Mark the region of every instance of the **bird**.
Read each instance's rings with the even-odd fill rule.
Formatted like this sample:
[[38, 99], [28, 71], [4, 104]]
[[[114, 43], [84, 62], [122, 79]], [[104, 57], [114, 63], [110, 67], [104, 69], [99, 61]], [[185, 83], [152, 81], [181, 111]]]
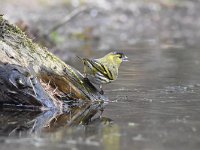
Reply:
[[118, 76], [118, 71], [120, 66], [122, 62], [128, 61], [128, 57], [123, 54], [124, 53], [118, 52], [111, 52], [101, 58], [95, 59], [82, 58], [78, 57], [79, 58], [82, 60], [84, 68], [83, 67], [84, 77], [86, 78], [93, 83], [99, 86], [101, 95], [102, 94], [104, 94], [102, 87], [103, 84], [106, 84], [111, 83], [111, 82], [116, 80]]

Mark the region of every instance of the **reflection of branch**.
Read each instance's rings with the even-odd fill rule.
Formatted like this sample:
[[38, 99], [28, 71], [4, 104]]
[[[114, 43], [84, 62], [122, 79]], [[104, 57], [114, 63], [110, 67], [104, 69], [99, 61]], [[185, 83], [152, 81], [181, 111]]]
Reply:
[[[54, 131], [60, 127], [64, 127], [67, 128], [72, 126], [76, 126], [81, 124], [84, 125], [88, 124], [94, 119], [95, 126], [101, 123], [101, 121], [106, 121], [106, 122], [110, 120], [102, 119], [98, 122], [94, 117], [96, 114], [96, 118], [98, 116], [97, 112], [103, 108], [104, 108], [105, 104], [101, 102], [92, 102], [90, 101], [86, 102], [81, 101], [83, 102], [74, 102], [74, 104], [69, 105], [69, 109], [65, 112], [61, 112], [58, 110], [54, 109], [42, 112], [38, 112], [18, 111], [10, 113], [10, 111], [7, 111], [3, 109], [0, 109], [0, 114], [1, 118], [0, 125], [1, 129], [0, 130], [0, 135], [13, 136], [19, 135], [23, 133], [24, 135], [33, 134], [37, 133], [38, 134], [43, 131], [48, 131], [46, 132]], [[9, 123], [12, 122], [12, 124]]]
[[89, 7], [83, 6], [81, 7], [80, 7], [72, 11], [69, 15], [65, 16], [65, 18], [63, 19], [50, 29], [48, 33], [49, 34], [56, 30], [68, 22], [76, 16], [82, 12], [90, 8], [87, 8]]

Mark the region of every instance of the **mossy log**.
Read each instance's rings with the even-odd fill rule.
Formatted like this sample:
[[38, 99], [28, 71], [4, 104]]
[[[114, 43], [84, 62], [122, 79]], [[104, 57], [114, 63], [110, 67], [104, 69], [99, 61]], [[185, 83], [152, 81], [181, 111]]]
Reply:
[[89, 102], [99, 101], [103, 102], [107, 98], [102, 95], [99, 92], [79, 71], [68, 65], [51, 53], [45, 48], [38, 45], [32, 42], [19, 28], [14, 25], [9, 24], [7, 20], [4, 19], [2, 15], [0, 17], [0, 105], [12, 105], [25, 106], [29, 107], [31, 106], [40, 108], [51, 109], [63, 109], [66, 103], [70, 101], [91, 101]]

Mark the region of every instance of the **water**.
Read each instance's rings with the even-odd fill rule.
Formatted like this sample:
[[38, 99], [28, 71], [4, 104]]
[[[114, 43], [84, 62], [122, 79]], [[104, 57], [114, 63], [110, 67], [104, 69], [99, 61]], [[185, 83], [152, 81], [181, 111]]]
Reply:
[[146, 49], [144, 50], [139, 50], [133, 51], [133, 55], [129, 54], [131, 60], [128, 64], [124, 64], [125, 67], [122, 66], [119, 80], [111, 85], [116, 89], [108, 89], [107, 92], [110, 96], [113, 102], [108, 105], [106, 115], [113, 119], [119, 128], [120, 140], [120, 148], [123, 149], [177, 149], [198, 149], [199, 145], [199, 114], [200, 109], [199, 108], [200, 103], [199, 98], [199, 55], [200, 53], [198, 49]]
[[[90, 150], [94, 149], [117, 150], [121, 149], [126, 150], [134, 149], [141, 150], [159, 150], [163, 149], [168, 150], [188, 150], [199, 149], [200, 143], [200, 114], [200, 69], [199, 65], [200, 51], [195, 48], [162, 48], [156, 47], [154, 48], [144, 48], [124, 51], [129, 57], [129, 62], [123, 63], [121, 67], [118, 80], [108, 85], [104, 86], [105, 93], [109, 98], [110, 102], [106, 106], [102, 119], [96, 119], [90, 124], [85, 126], [81, 125], [69, 127], [64, 124], [54, 130], [46, 132], [36, 132], [32, 134], [21, 132], [17, 134], [11, 130], [18, 130], [14, 128], [24, 123], [24, 118], [30, 118], [30, 125], [32, 119], [40, 114], [31, 112], [29, 113], [22, 112], [10, 113], [1, 112], [1, 120], [0, 139], [1, 145], [0, 149], [4, 150], [15, 149], [25, 150], [26, 149], [66, 149], [81, 150], [86, 149]], [[73, 65], [78, 68], [81, 68], [79, 62]], [[100, 52], [98, 56], [103, 55], [107, 52]], [[48, 120], [44, 114], [42, 119], [46, 118]]]

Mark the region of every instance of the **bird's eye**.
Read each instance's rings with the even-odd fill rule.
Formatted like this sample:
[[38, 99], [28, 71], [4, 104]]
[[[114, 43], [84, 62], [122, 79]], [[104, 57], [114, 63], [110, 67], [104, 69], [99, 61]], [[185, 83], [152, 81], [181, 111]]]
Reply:
[[120, 60], [122, 57], [122, 55], [119, 55]]

